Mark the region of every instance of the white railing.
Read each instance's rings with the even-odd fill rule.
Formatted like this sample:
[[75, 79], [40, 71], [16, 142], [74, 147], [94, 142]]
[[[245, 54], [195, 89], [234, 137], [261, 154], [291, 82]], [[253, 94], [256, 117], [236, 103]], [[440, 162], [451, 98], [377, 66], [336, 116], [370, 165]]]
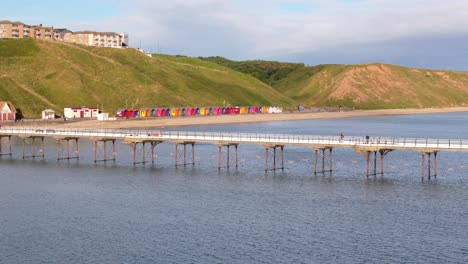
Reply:
[[256, 144], [296, 145], [317, 146], [350, 147], [374, 147], [394, 149], [424, 149], [464, 151], [468, 151], [468, 139], [444, 139], [422, 138], [371, 137], [367, 140], [365, 137], [349, 136], [342, 138], [338, 136], [310, 135], [274, 134], [252, 133], [199, 132], [189, 131], [136, 130], [126, 129], [65, 129], [34, 127], [0, 127], [0, 135], [36, 136], [53, 137], [85, 137], [92, 138], [96, 137], [101, 138], [105, 137], [109, 138], [125, 140], [138, 140], [185, 141], [204, 142], [223, 143]]

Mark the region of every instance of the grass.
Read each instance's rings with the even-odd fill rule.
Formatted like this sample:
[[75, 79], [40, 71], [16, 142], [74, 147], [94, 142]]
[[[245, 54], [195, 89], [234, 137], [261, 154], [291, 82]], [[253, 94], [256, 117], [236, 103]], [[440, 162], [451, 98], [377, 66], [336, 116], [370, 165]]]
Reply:
[[[38, 118], [43, 110], [50, 107], [59, 113], [67, 106], [94, 106], [103, 104], [106, 112], [114, 113], [118, 108], [131, 107], [135, 108], [150, 107], [201, 106], [218, 105], [224, 102], [234, 105], [270, 105], [293, 104], [292, 100], [269, 86], [248, 75], [237, 72], [214, 63], [192, 58], [158, 55], [152, 58], [132, 49], [120, 49], [98, 48], [77, 45], [35, 40], [1, 40], [4, 49], [13, 52], [0, 61], [0, 75], [2, 79], [0, 86], [0, 100], [11, 100], [16, 107], [21, 108], [24, 115], [30, 118]], [[20, 49], [15, 49], [14, 46], [24, 46]]]

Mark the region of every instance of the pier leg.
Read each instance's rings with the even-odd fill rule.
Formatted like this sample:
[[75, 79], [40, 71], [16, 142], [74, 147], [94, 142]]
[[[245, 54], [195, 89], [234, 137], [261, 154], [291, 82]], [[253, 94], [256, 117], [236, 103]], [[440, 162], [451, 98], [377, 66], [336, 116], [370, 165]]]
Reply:
[[69, 140], [67, 139], [66, 143], [67, 157], [68, 161], [70, 159], [69, 146]]
[[381, 165], [381, 174], [383, 177], [384, 173], [384, 160], [385, 154], [381, 151], [380, 150]]
[[25, 157], [25, 149], [24, 151], [25, 147], [25, 139], [23, 139], [22, 146], [22, 158], [24, 161]]
[[434, 152], [434, 177], [438, 178], [437, 177], [437, 152]]
[[366, 177], [369, 177], [370, 160], [370, 158], [371, 152], [369, 151], [367, 151], [365, 155], [366, 163]]
[[145, 143], [147, 142], [142, 142], [142, 163], [145, 164], [146, 162], [145, 151], [146, 153], [145, 148]]
[[226, 163], [226, 167], [229, 168], [230, 164], [230, 147], [231, 146], [227, 145], [227, 156]]
[[44, 140], [44, 137], [42, 137], [41, 140], [41, 146], [42, 156], [44, 159], [45, 155]]
[[238, 145], [235, 145], [235, 164], [237, 170], [238, 167]]
[[276, 170], [276, 147], [273, 147], [273, 170]]
[[318, 155], [318, 151], [316, 148], [314, 151], [314, 175], [318, 174], [317, 173], [317, 163]]
[[32, 138], [31, 151], [33, 160], [35, 157], [35, 138]]
[[97, 160], [97, 141], [94, 141], [94, 161], [96, 164]]
[[175, 167], [179, 166], [178, 165], [178, 144], [175, 144]]
[[184, 168], [187, 164], [186, 159], [186, 145], [184, 142], [184, 148], [183, 146], [184, 154]]
[[76, 159], [79, 159], [79, 139], [77, 138], [75, 139], [76, 149]]
[[154, 163], [155, 158], [154, 151], [156, 144], [155, 142], [151, 142], [151, 161], [153, 165]]
[[107, 162], [107, 152], [106, 148], [107, 144], [107, 141], [103, 141], [104, 157], [103, 161], [106, 162]]
[[193, 143], [191, 144], [192, 148], [192, 164], [194, 167], [195, 163], [195, 152], [194, 147], [195, 143]]
[[374, 176], [376, 176], [377, 161], [377, 151], [374, 151]]
[[428, 178], [430, 181], [431, 177], [431, 153], [428, 153]]
[[265, 148], [265, 171], [269, 170], [268, 169], [268, 148]]
[[136, 162], [136, 144], [138, 143], [132, 143], [133, 155], [133, 163], [135, 166]]
[[330, 160], [329, 161], [330, 165], [329, 163], [330, 167], [330, 172], [332, 172], [332, 159], [333, 161], [332, 156], [332, 148], [330, 148], [329, 151], [329, 158]]
[[218, 149], [218, 170], [222, 169], [221, 168], [221, 148], [222, 148], [219, 144]]
[[422, 155], [422, 159], [421, 172], [421, 180], [424, 181], [424, 175], [425, 171], [424, 173], [425, 163], [424, 165], [425, 157], [425, 153], [420, 154]]
[[112, 145], [113, 159], [114, 163], [116, 160], [116, 151], [115, 144], [115, 140], [112, 140]]
[[61, 142], [60, 140], [56, 140], [56, 147], [57, 161], [60, 160], [60, 146]]
[[12, 156], [12, 149], [11, 136], [7, 137], [9, 138], [9, 155]]
[[326, 172], [325, 171], [324, 167], [325, 165], [325, 149], [322, 149], [322, 173]]
[[281, 169], [284, 170], [284, 146], [281, 146]]

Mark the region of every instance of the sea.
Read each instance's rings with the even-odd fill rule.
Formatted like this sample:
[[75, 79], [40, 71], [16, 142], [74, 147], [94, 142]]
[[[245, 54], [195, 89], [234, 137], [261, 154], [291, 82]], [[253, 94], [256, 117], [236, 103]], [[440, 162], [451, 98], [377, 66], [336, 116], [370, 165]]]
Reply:
[[[85, 140], [80, 141], [80, 160], [56, 160], [56, 141], [46, 139], [43, 158], [21, 159], [21, 142], [14, 139], [13, 156], [0, 157], [0, 263], [333, 263], [468, 263], [468, 152], [439, 152], [437, 177], [421, 179], [421, 156], [418, 152], [398, 150], [386, 155], [384, 175], [366, 176], [366, 160], [351, 148], [337, 148], [333, 150], [333, 171], [314, 174], [314, 150], [307, 147], [284, 147], [284, 170], [265, 170], [265, 148], [257, 145], [240, 145], [238, 149], [238, 167], [233, 166], [235, 152], [231, 152], [231, 167], [226, 166], [226, 147], [223, 151], [222, 167], [218, 170], [218, 146], [211, 144], [195, 144], [195, 159], [192, 164], [183, 165], [181, 147], [178, 152], [179, 166], [175, 166], [175, 146], [171, 143], [163, 143], [155, 147], [155, 163], [132, 165], [132, 147], [118, 141], [116, 161], [94, 163], [93, 143]], [[165, 130], [313, 135], [354, 136], [459, 139], [468, 139], [468, 113], [432, 114], [320, 120], [294, 121], [161, 128]], [[187, 163], [192, 163], [190, 144], [187, 148]], [[142, 158], [141, 145], [137, 152], [137, 159]], [[3, 139], [3, 152], [8, 143]], [[150, 160], [150, 154], [146, 152], [146, 160]], [[97, 155], [103, 155], [101, 147]]]

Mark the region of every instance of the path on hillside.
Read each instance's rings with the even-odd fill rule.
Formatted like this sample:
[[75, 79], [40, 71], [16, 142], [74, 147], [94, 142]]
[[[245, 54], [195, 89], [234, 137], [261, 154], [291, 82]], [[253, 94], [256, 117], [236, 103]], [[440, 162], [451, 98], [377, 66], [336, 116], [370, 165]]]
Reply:
[[19, 87], [25, 91], [32, 95], [36, 98], [42, 101], [48, 105], [55, 108], [56, 109], [60, 109], [62, 108], [55, 104], [54, 104], [48, 100], [48, 99], [41, 95], [37, 93], [33, 90], [23, 85], [18, 83], [14, 80], [12, 78], [6, 77], [8, 78]]

